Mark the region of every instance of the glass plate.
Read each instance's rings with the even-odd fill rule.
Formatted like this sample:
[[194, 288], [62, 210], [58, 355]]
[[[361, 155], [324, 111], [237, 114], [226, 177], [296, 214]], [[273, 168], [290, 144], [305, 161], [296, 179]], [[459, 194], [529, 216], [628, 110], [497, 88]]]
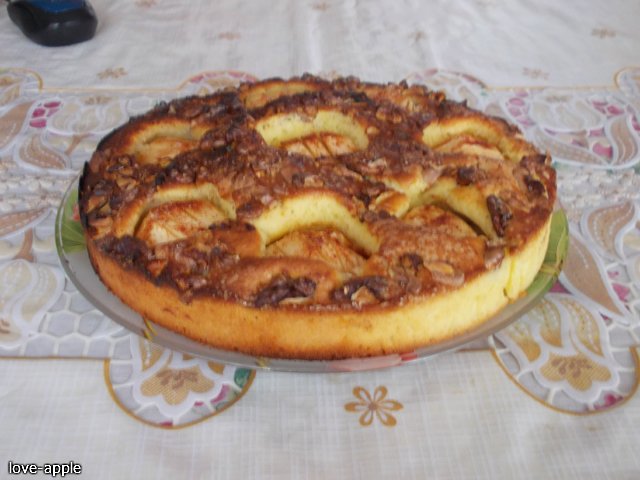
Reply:
[[559, 274], [568, 249], [568, 225], [564, 211], [558, 210], [553, 214], [550, 241], [543, 265], [525, 295], [476, 328], [449, 340], [401, 354], [373, 357], [326, 361], [290, 360], [259, 357], [214, 348], [184, 337], [155, 324], [148, 322], [110, 293], [94, 272], [88, 256], [82, 230], [77, 213], [77, 197], [78, 179], [75, 179], [65, 194], [57, 214], [55, 235], [57, 251], [64, 269], [76, 288], [98, 309], [110, 318], [131, 331], [165, 347], [210, 360], [244, 367], [297, 372], [326, 372], [371, 370], [394, 366], [426, 358], [442, 352], [458, 349], [475, 340], [480, 339], [506, 327], [534, 306], [554, 284]]

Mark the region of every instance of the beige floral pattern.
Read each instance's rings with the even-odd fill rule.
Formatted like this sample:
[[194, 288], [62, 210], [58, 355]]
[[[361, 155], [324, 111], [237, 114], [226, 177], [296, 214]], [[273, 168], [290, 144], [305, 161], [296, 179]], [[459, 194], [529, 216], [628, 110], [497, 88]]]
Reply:
[[541, 373], [548, 379], [555, 382], [566, 381], [574, 388], [581, 391], [588, 390], [592, 385], [594, 381], [605, 381], [611, 379], [611, 374], [607, 368], [597, 364], [592, 361], [582, 353], [570, 356], [564, 356], [556, 355], [552, 353], [549, 359], [541, 368]]
[[199, 371], [198, 367], [193, 367], [185, 369], [173, 369], [165, 367], [149, 379], [145, 380], [142, 384], [141, 390], [144, 395], [151, 396], [161, 395], [168, 404], [173, 405], [179, 404], [186, 399], [190, 391], [202, 393], [212, 389], [215, 383], [202, 375]]
[[610, 28], [602, 27], [598, 28], [593, 28], [591, 32], [591, 35], [598, 38], [602, 39], [609, 38], [613, 38], [617, 35], [616, 31]]
[[589, 413], [597, 410], [598, 404], [614, 391], [622, 399], [636, 389], [638, 378], [628, 379], [628, 365], [636, 362], [632, 351], [618, 346], [609, 338], [608, 327], [602, 317], [590, 307], [582, 304], [574, 297], [561, 293], [551, 293], [522, 319], [496, 334], [496, 356], [509, 376], [526, 391], [549, 407], [574, 413]]
[[[43, 218], [47, 215], [48, 211], [45, 207], [31, 209], [0, 214], [0, 237], [6, 236], [26, 229], [43, 220]], [[0, 250], [0, 260], [3, 256]]]
[[[516, 119], [527, 135], [549, 150], [567, 172], [596, 180], [585, 191], [593, 192], [597, 183], [599, 198], [625, 198], [625, 202], [595, 207], [593, 201], [579, 204], [563, 190], [561, 195], [572, 213], [573, 250], [565, 268], [565, 281], [529, 314], [496, 337], [496, 357], [511, 380], [544, 405], [568, 413], [591, 413], [620, 403], [632, 396], [638, 384], [638, 360], [633, 348], [640, 332], [634, 320], [640, 306], [640, 213], [636, 183], [640, 127], [635, 116], [640, 107], [640, 68], [623, 70], [616, 76], [617, 88], [594, 91], [551, 88], [493, 89], [469, 75], [431, 70], [411, 75], [407, 81], [424, 83], [491, 114]], [[46, 337], [51, 326], [63, 327], [64, 313], [72, 317], [75, 330], [86, 324], [82, 315], [69, 311], [79, 292], [63, 290], [58, 305], [67, 305], [57, 312], [45, 311], [57, 294], [47, 285], [48, 299], [9, 291], [11, 282], [20, 282], [21, 290], [41, 292], [37, 279], [62, 289], [64, 278], [50, 279], [54, 266], [37, 263], [42, 236], [36, 228], [52, 210], [44, 207], [38, 183], [25, 205], [13, 203], [24, 180], [46, 179], [49, 170], [64, 179], [78, 166], [71, 159], [89, 152], [97, 139], [131, 114], [138, 114], [169, 95], [207, 94], [221, 87], [255, 79], [251, 75], [235, 71], [205, 72], [186, 80], [176, 91], [123, 93], [59, 92], [21, 97], [26, 81], [30, 92], [38, 91], [38, 78], [32, 74], [4, 72], [0, 75], [0, 164], [15, 185], [0, 184], [0, 245], [2, 305], [0, 313], [0, 347]], [[130, 415], [149, 424], [177, 428], [210, 418], [242, 397], [251, 385], [255, 372], [176, 353], [127, 334], [103, 317], [93, 333], [86, 333], [87, 346], [76, 355], [108, 359], [105, 363], [105, 382], [115, 401]], [[347, 402], [336, 407], [345, 411], [356, 426], [397, 426], [404, 404], [390, 396], [386, 386], [371, 388], [356, 386]], [[69, 338], [82, 334], [71, 329], [52, 343], [51, 355], [65, 356], [59, 348]], [[414, 355], [387, 357], [371, 369], [400, 365]], [[99, 72], [105, 80], [125, 77], [128, 71], [118, 66]], [[522, 74], [544, 82], [552, 75], [538, 68], [523, 68]], [[211, 33], [221, 41], [238, 40], [240, 33], [233, 31]], [[360, 370], [360, 366], [350, 359], [335, 365], [340, 370]], [[51, 104], [45, 120], [37, 124], [32, 121], [41, 107]], [[92, 341], [104, 340], [109, 349], [92, 351]], [[138, 7], [152, 7], [156, 0], [139, 0]], [[327, 2], [315, 3], [319, 12], [332, 7]], [[427, 35], [418, 29], [412, 38], [420, 42]], [[601, 167], [599, 176], [586, 176], [596, 167]], [[46, 188], [64, 191], [51, 181]], [[22, 173], [18, 180], [11, 177], [16, 170]], [[606, 31], [593, 36], [608, 38]]]
[[108, 132], [127, 119], [126, 105], [118, 96], [95, 95], [79, 96], [71, 98], [64, 102], [54, 116], [49, 120], [48, 131], [63, 136], [73, 136], [100, 135]]
[[5, 88], [11, 86], [13, 86], [20, 83], [20, 79], [11, 75], [3, 75], [1, 76], [0, 77], [0, 88]]
[[40, 83], [40, 78], [32, 72], [22, 70], [0, 69], [0, 108], [7, 106], [19, 100], [23, 92], [27, 90], [37, 88]]
[[60, 269], [46, 265], [36, 264], [20, 259], [0, 264], [0, 317], [3, 321], [0, 336], [0, 346], [11, 346], [18, 345], [25, 339], [39, 329], [41, 322], [49, 308], [55, 303], [62, 292], [64, 284], [64, 278]]
[[108, 78], [117, 79], [126, 76], [127, 74], [126, 70], [122, 67], [117, 67], [113, 68], [108, 68], [102, 71], [97, 74], [98, 78], [103, 80]]
[[[20, 92], [20, 86], [19, 82], [14, 84], [9, 84], [4, 86], [0, 84], [0, 107], [8, 104], [14, 101], [19, 98]], [[3, 79], [0, 76], [0, 83]]]
[[35, 260], [32, 249], [33, 249], [33, 229], [29, 228], [25, 233], [21, 244], [19, 249], [13, 258], [13, 260], [18, 260], [22, 259], [28, 262], [34, 262]]
[[639, 297], [637, 276], [633, 270], [634, 261], [640, 251], [640, 244], [636, 245], [635, 239], [640, 237], [637, 202], [625, 201], [590, 208], [585, 211], [577, 223], [570, 226], [571, 235], [569, 251], [560, 280], [551, 293], [520, 320], [496, 335], [496, 356], [510, 376], [526, 391], [546, 405], [556, 409], [578, 413], [591, 413], [622, 403], [635, 392], [640, 382], [637, 355], [633, 347], [637, 344]]
[[[252, 371], [201, 359], [190, 355], [172, 351], [131, 334], [129, 342], [130, 348], [130, 358], [112, 358], [108, 364], [105, 379], [115, 401], [126, 411], [145, 423], [165, 427], [178, 428], [210, 418], [239, 400], [249, 388], [255, 375]], [[119, 373], [127, 371], [126, 375]]]
[[[105, 381], [114, 401], [136, 419], [155, 426], [178, 428], [208, 419], [236, 403], [249, 388], [254, 378], [252, 371], [175, 353], [139, 340], [135, 334], [129, 333], [89, 306], [76, 289], [64, 290], [65, 279], [61, 269], [48, 264], [57, 264], [54, 252], [52, 227], [55, 216], [45, 200], [54, 196], [52, 206], [57, 206], [68, 182], [81, 166], [75, 160], [85, 161], [99, 137], [125, 120], [126, 116], [144, 112], [163, 97], [156, 92], [146, 95], [141, 93], [116, 95], [102, 93], [42, 94], [33, 101], [33, 96], [15, 97], [12, 89], [34, 84], [33, 76], [3, 74], [5, 87], [0, 87], [0, 93], [9, 103], [7, 108], [0, 109], [0, 172], [8, 173], [7, 181], [0, 182], [0, 319], [0, 354], [25, 356], [36, 355], [105, 358]], [[200, 75], [199, 81], [184, 83], [184, 94], [191, 88], [215, 89], [249, 78], [240, 72], [220, 72]], [[124, 69], [114, 68], [102, 72], [104, 78], [117, 78], [127, 74]], [[38, 225], [46, 220], [47, 224], [42, 231]], [[55, 180], [49, 180], [49, 172], [56, 174]]]
[[231, 40], [229, 41], [240, 39], [241, 35], [237, 32], [228, 31], [226, 32], [222, 32], [216, 36], [218, 39], [227, 40]]
[[[557, 163], [580, 167], [621, 169], [633, 167], [640, 161], [640, 124], [633, 110], [638, 108], [635, 80], [632, 72], [623, 71], [618, 78], [626, 98], [614, 92], [600, 91], [596, 93], [587, 89], [577, 92], [573, 89], [552, 87], [541, 89], [529, 89], [513, 92], [503, 96], [501, 106], [504, 113], [524, 130], [525, 135], [532, 139], [540, 149], [548, 151]], [[578, 169], [575, 174], [588, 173], [588, 170]]]
[[592, 253], [593, 248], [575, 231], [571, 237], [569, 250], [565, 264], [565, 268], [561, 275], [561, 281], [574, 292], [582, 294], [591, 302], [595, 302], [601, 311], [610, 317], [624, 320], [629, 314], [615, 292], [609, 281], [604, 264], [600, 258]]
[[9, 321], [3, 318], [0, 318], [0, 336], [13, 339], [12, 325]]
[[544, 71], [538, 68], [530, 68], [526, 67], [522, 69], [522, 74], [527, 77], [538, 80], [542, 79], [543, 80], [548, 80], [550, 75], [549, 72]]
[[518, 322], [509, 327], [509, 337], [513, 340], [529, 362], [532, 362], [539, 358], [542, 352], [540, 345], [534, 338], [532, 334], [531, 327], [527, 324], [523, 322]]
[[112, 97], [104, 95], [93, 95], [83, 99], [83, 103], [88, 106], [94, 106], [105, 105], [113, 101]]
[[326, 2], [317, 2], [313, 4], [312, 3], [312, 8], [317, 11], [323, 11], [321, 12], [327, 11], [330, 7], [330, 5]]
[[601, 125], [605, 117], [585, 98], [578, 98], [565, 90], [555, 89], [546, 89], [538, 94], [531, 97], [529, 104], [529, 115], [536, 124], [544, 128], [558, 130], [577, 130], [594, 129]]
[[620, 239], [628, 232], [632, 231], [637, 213], [634, 202], [630, 201], [625, 201], [620, 203], [609, 205], [599, 206], [590, 211], [585, 212], [581, 224], [581, 231], [583, 231], [590, 244], [595, 247], [595, 251], [605, 259], [620, 260], [624, 258], [624, 246]]
[[39, 131], [37, 131], [27, 137], [18, 150], [18, 159], [19, 163], [23, 162], [32, 168], [34, 167], [39, 169], [50, 170], [60, 170], [66, 168], [70, 162], [65, 154], [58, 151], [50, 146], [44, 135]]
[[387, 398], [388, 391], [386, 386], [380, 386], [376, 387], [372, 395], [368, 390], [361, 386], [356, 386], [353, 390], [353, 394], [358, 400], [354, 402], [348, 402], [344, 407], [347, 412], [360, 413], [359, 420], [360, 425], [365, 426], [370, 426], [373, 422], [374, 418], [381, 422], [384, 426], [391, 427], [397, 425], [397, 419], [389, 412], [394, 412], [403, 409], [403, 405], [399, 401]]
[[0, 117], [0, 151], [6, 147], [15, 139], [22, 128], [33, 103], [32, 101], [18, 103]]

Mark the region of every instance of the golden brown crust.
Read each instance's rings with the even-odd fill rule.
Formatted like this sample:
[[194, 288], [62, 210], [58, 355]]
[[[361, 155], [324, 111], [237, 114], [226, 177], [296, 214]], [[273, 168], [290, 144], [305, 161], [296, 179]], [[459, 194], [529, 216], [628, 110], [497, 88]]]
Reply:
[[100, 143], [81, 179], [79, 207], [92, 261], [101, 279], [118, 296], [145, 317], [182, 334], [220, 348], [273, 357], [319, 359], [374, 355], [403, 351], [450, 338], [482, 322], [522, 292], [532, 280], [543, 259], [556, 192], [555, 175], [548, 156], [542, 155], [505, 121], [487, 117], [420, 86], [366, 84], [350, 77], [330, 82], [309, 76], [288, 80], [273, 79], [202, 97], [192, 97], [165, 104], [117, 129]]

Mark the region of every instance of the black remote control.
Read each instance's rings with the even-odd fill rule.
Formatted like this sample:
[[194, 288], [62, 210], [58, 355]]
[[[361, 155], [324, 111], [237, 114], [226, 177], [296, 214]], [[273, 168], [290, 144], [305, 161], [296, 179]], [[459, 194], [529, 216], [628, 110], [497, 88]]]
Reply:
[[93, 37], [97, 26], [97, 18], [91, 5], [86, 0], [14, 0], [8, 4], [8, 12], [11, 19], [29, 39], [41, 45], [50, 46], [60, 46], [69, 45], [85, 41]]

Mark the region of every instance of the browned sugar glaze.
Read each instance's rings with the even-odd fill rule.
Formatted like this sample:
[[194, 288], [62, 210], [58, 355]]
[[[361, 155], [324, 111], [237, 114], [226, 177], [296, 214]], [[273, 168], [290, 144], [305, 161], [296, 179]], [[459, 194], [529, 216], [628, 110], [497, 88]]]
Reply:
[[[306, 76], [288, 81], [270, 80], [201, 97], [186, 98], [162, 104], [111, 133], [100, 144], [83, 173], [80, 188], [80, 213], [85, 229], [98, 248], [126, 268], [140, 271], [152, 282], [177, 288], [186, 302], [195, 295], [207, 295], [257, 307], [272, 306], [321, 309], [358, 309], [369, 305], [400, 304], [413, 295], [428, 295], [460, 286], [465, 281], [499, 264], [506, 251], [515, 251], [548, 220], [555, 198], [555, 176], [547, 158], [521, 139], [518, 130], [499, 119], [486, 117], [421, 86], [367, 84], [351, 78], [328, 81]], [[329, 222], [291, 231], [265, 245], [252, 222], [281, 201], [314, 192], [334, 198], [378, 239], [377, 251], [368, 251]], [[361, 125], [369, 144], [362, 150], [350, 138], [329, 132], [314, 133], [270, 147], [255, 127], [263, 119], [294, 112], [312, 120], [320, 111], [337, 112]], [[397, 206], [407, 199], [397, 191], [419, 180], [423, 192], [445, 179], [480, 190], [490, 214], [493, 232], [483, 232], [442, 203], [417, 205], [399, 212]], [[499, 147], [466, 131], [430, 148], [421, 140], [424, 127], [450, 119], [470, 119], [485, 123], [509, 140], [517, 158], [506, 159]], [[171, 202], [154, 205], [155, 194], [184, 185], [187, 190], [213, 184], [218, 195], [236, 212], [233, 219], [209, 202], [183, 193]], [[158, 219], [175, 218], [181, 239], [163, 242], [153, 237]], [[118, 236], [116, 225], [141, 203], [147, 205], [133, 232]], [[468, 154], [459, 146], [481, 146], [480, 154]], [[289, 95], [274, 93], [273, 85], [287, 85]]]

